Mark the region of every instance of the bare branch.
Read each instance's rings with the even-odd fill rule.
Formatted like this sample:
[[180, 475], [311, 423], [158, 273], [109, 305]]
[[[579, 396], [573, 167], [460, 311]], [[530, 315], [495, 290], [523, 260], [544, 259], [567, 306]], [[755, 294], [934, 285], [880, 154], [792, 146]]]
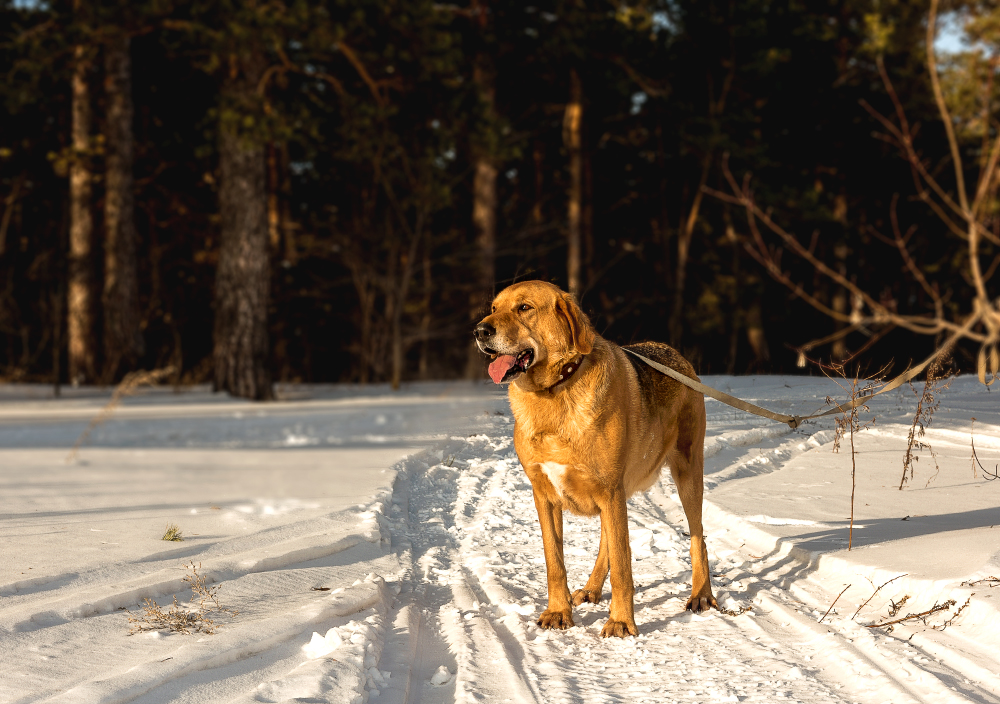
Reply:
[[865, 606], [877, 595], [880, 590], [889, 584], [898, 579], [902, 577], [907, 576], [907, 574], [902, 574], [889, 580], [878, 587], [873, 593], [865, 602], [861, 604], [853, 615], [852, 620], [857, 616], [861, 609]]
[[834, 600], [829, 608], [825, 614], [821, 618], [818, 623], [822, 623], [823, 621], [833, 608], [839, 599], [852, 585], [848, 584]]
[[894, 194], [890, 210], [891, 221], [893, 229], [895, 245], [907, 267], [921, 286], [934, 302], [936, 319], [944, 319], [943, 304], [942, 299], [935, 289], [931, 287], [926, 278], [909, 253], [906, 244], [906, 239], [901, 234], [898, 222], [897, 211], [898, 194]]
[[[735, 198], [725, 197], [725, 201], [738, 203], [745, 208], [755, 247], [746, 250], [766, 268], [771, 276], [788, 287], [797, 295], [814, 307], [832, 318], [845, 322], [854, 322], [850, 315], [834, 311], [806, 292], [782, 271], [773, 254], [769, 252], [757, 225], [757, 219], [763, 222], [769, 230], [775, 233], [798, 255], [812, 265], [817, 271], [846, 289], [866, 303], [872, 312], [871, 323], [893, 323], [903, 328], [919, 334], [936, 334], [945, 330], [962, 333], [964, 337], [984, 343], [989, 337], [971, 331], [970, 324], [960, 325], [940, 317], [932, 318], [925, 315], [901, 315], [890, 310], [843, 275], [831, 268], [797, 240], [795, 236], [781, 228], [773, 219], [754, 202], [747, 183], [740, 187], [728, 167], [728, 160], [723, 158], [723, 172], [733, 191]], [[976, 321], [996, 315], [985, 307], [975, 315]], [[715, 194], [714, 189], [705, 189], [710, 193]]]
[[357, 55], [351, 47], [342, 41], [337, 43], [337, 47], [354, 68], [368, 86], [371, 93], [379, 107], [385, 107], [385, 100], [381, 94], [378, 84], [371, 76]]
[[937, 612], [948, 610], [956, 603], [955, 600], [949, 600], [940, 605], [936, 604], [931, 608], [925, 611], [915, 614], [909, 614], [904, 617], [882, 623], [868, 624], [866, 628], [878, 628], [900, 623], [904, 621], [922, 619]]
[[944, 99], [939, 80], [935, 55], [934, 43], [936, 36], [936, 22], [938, 7], [938, 0], [932, 0], [928, 18], [926, 40], [928, 67], [935, 99], [947, 135], [955, 172], [958, 195], [962, 211], [966, 218], [971, 220], [969, 205], [966, 192], [961, 156], [951, 117]]

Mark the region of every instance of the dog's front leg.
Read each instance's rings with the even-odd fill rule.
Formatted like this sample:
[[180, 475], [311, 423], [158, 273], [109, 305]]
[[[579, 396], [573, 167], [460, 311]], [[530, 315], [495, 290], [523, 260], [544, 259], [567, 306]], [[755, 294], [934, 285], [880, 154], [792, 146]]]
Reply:
[[563, 535], [562, 507], [553, 504], [537, 490], [533, 488], [534, 499], [541, 527], [547, 571], [548, 591], [548, 608], [542, 613], [537, 622], [540, 627], [546, 629], [554, 628], [565, 629], [574, 626], [571, 613], [570, 597], [564, 560], [562, 539]]
[[603, 637], [624, 637], [628, 635], [639, 635], [634, 619], [634, 590], [627, 518], [626, 498], [623, 486], [611, 491], [607, 504], [601, 507], [602, 531], [606, 533], [608, 550], [612, 594], [610, 606], [610, 617], [601, 631]]
[[586, 602], [597, 604], [601, 602], [603, 587], [609, 571], [609, 566], [607, 540], [607, 535], [602, 517], [599, 551], [592, 573], [585, 586], [581, 589], [575, 591], [572, 596], [572, 602], [575, 607]]

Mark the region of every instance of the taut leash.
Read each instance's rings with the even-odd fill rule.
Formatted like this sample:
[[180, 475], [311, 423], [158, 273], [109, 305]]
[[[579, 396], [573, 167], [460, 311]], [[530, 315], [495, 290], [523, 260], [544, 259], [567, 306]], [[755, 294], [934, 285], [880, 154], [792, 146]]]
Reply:
[[839, 404], [835, 407], [823, 412], [805, 416], [789, 415], [769, 410], [708, 386], [633, 351], [623, 347], [622, 349], [636, 357], [651, 367], [684, 385], [730, 406], [759, 416], [786, 423], [794, 430], [804, 421], [837, 413], [845, 413], [868, 402], [877, 395], [893, 390], [917, 376], [955, 342], [961, 335], [965, 328], [953, 336], [940, 348], [920, 364], [899, 375], [877, 391], [864, 394], [855, 399]]

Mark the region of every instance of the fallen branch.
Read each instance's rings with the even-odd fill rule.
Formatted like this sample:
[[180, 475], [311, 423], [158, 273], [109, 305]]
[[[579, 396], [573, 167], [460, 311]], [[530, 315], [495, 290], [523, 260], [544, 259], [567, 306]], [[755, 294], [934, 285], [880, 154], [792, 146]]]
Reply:
[[852, 585], [848, 584], [834, 600], [829, 608], [822, 618], [817, 622], [821, 624], [826, 617], [832, 610], [835, 605], [839, 599]]
[[989, 576], [981, 579], [962, 582], [960, 586], [965, 586], [969, 587], [981, 585], [985, 585], [991, 588], [1000, 586], [1000, 578], [993, 576]]
[[853, 614], [851, 618], [852, 620], [857, 616], [861, 609], [865, 607], [878, 593], [884, 587], [896, 580], [900, 578], [908, 575], [908, 573], [899, 575], [880, 585], [866, 601], [858, 607], [857, 611]]
[[921, 620], [933, 614], [950, 609], [956, 602], [952, 599], [940, 605], [936, 603], [933, 607], [923, 612], [916, 614], [909, 614], [903, 617], [882, 623], [870, 624], [865, 627], [870, 628], [879, 628], [893, 625], [912, 620]]

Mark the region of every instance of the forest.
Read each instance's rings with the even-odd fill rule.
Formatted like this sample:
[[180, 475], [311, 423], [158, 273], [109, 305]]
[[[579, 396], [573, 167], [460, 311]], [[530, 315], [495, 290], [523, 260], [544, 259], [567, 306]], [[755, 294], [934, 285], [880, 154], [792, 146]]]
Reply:
[[[471, 331], [496, 291], [520, 279], [547, 279], [574, 293], [602, 336], [621, 344], [647, 339], [669, 342], [690, 359], [701, 374], [820, 373], [818, 362], [839, 362], [860, 373], [902, 368], [942, 348], [954, 369], [992, 376], [999, 370], [1000, 300], [995, 282], [1000, 256], [1000, 86], [1000, 5], [984, 0], [544, 0], [529, 3], [488, 0], [138, 0], [0, 0], [0, 382], [112, 385], [136, 370], [161, 370], [171, 384], [209, 383], [238, 397], [270, 399], [276, 382], [388, 382], [485, 376], [486, 360], [473, 348]], [[945, 30], [962, 36], [953, 47], [936, 49]]]

